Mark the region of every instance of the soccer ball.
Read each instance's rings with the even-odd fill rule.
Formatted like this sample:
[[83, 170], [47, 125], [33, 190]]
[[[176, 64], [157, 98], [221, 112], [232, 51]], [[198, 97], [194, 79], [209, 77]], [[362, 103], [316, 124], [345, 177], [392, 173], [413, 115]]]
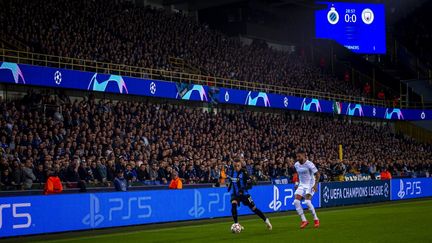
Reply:
[[236, 223], [232, 224], [231, 228], [231, 232], [235, 234], [237, 234], [241, 232], [242, 231], [242, 227], [239, 223]]

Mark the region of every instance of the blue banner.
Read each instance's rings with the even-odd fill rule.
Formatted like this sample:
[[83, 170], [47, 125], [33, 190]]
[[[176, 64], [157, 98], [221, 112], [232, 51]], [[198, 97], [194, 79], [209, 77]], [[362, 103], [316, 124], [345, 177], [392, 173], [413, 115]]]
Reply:
[[219, 103], [233, 104], [254, 106], [261, 107], [265, 107], [283, 109], [298, 110], [314, 112], [320, 112], [333, 113], [333, 102], [326, 100], [321, 100], [309, 98], [305, 98], [290, 96], [286, 96], [277, 94], [273, 94], [262, 92], [249, 91], [232, 89], [220, 88], [219, 91], [219, 95], [215, 97], [217, 97]]
[[392, 191], [391, 196], [391, 200], [400, 200], [416, 198], [427, 197], [432, 197], [432, 178], [408, 178], [406, 179], [392, 179], [391, 182]]
[[220, 87], [218, 95], [214, 95], [219, 103], [220, 103], [252, 106], [303, 111], [314, 112], [333, 113], [338, 115], [342, 115], [383, 119], [392, 120], [428, 120], [432, 119], [432, 110], [404, 109], [377, 107], [352, 103], [340, 102], [325, 100], [310, 98], [305, 98], [260, 92], [221, 88]]
[[381, 119], [394, 120], [428, 120], [432, 119], [432, 110], [407, 109], [391, 108], [378, 107], [358, 104], [352, 103], [338, 102], [334, 102], [334, 110], [335, 114], [362, 117], [377, 118]]
[[147, 79], [146, 77], [140, 78], [136, 78], [117, 75], [102, 74], [94, 72], [85, 72], [73, 70], [28, 65], [5, 62], [0, 62], [0, 83], [10, 83], [24, 85], [29, 85], [83, 90], [154, 97], [199, 101], [204, 102], [216, 102], [226, 104], [232, 104], [314, 112], [331, 113], [341, 115], [376, 118], [394, 120], [432, 120], [432, 110], [405, 109], [377, 107], [358, 104], [332, 101], [313, 98], [289, 96], [256, 91], [251, 91], [221, 88], [210, 88], [204, 85], [178, 83]]
[[386, 201], [390, 200], [390, 181], [386, 180], [373, 180], [369, 181], [361, 181], [343, 182], [339, 182], [321, 183], [321, 207], [337, 206], [368, 203], [375, 202]]
[[113, 93], [135, 95], [176, 99], [191, 100], [209, 102], [208, 87], [201, 85], [178, 85], [173, 82], [137, 78], [115, 75], [102, 74], [94, 72], [84, 72], [72, 70], [19, 64], [4, 62], [0, 62], [0, 82], [5, 83], [11, 83], [25, 85], [43, 86], [57, 88], [63, 88]]
[[[82, 194], [72, 194], [41, 196], [0, 197], [0, 237], [68, 231], [143, 224], [221, 217], [231, 216], [230, 195], [225, 188], [204, 188], [203, 189], [163, 190]], [[294, 210], [292, 203], [294, 199], [294, 185], [276, 185], [255, 186], [250, 192], [258, 208], [265, 212], [270, 212]], [[239, 215], [252, 214], [248, 207], [240, 206]], [[319, 208], [319, 194], [313, 198], [313, 204]]]

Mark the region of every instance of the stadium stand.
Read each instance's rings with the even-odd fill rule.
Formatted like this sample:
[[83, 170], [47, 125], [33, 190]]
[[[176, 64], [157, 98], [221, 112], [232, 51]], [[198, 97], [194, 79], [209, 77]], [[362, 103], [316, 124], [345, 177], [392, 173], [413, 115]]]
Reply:
[[[64, 182], [85, 182], [90, 185], [109, 185], [118, 170], [123, 170], [127, 180], [136, 185], [168, 184], [173, 170], [177, 171], [186, 184], [207, 183], [217, 183], [226, 167], [230, 165], [233, 158], [244, 156], [248, 172], [254, 175], [259, 182], [283, 177], [292, 180], [294, 174], [293, 163], [296, 149], [303, 147], [322, 172], [322, 181], [336, 180], [346, 174], [367, 174], [373, 177], [388, 168], [393, 177], [428, 176], [432, 171], [432, 147], [394, 133], [387, 123], [345, 119], [341, 117], [308, 115], [300, 113], [267, 112], [226, 108], [207, 111], [189, 105], [127, 100], [100, 100], [92, 96], [72, 99], [63, 93], [31, 91], [21, 99], [12, 101], [0, 101], [1, 114], [0, 145], [1, 152], [0, 165], [2, 189], [19, 189], [32, 183], [45, 182], [47, 170], [56, 172]], [[344, 145], [344, 159], [341, 164], [337, 159], [338, 144]]]
[[[429, 176], [432, 172], [432, 147], [396, 133], [390, 123], [297, 113], [267, 112], [245, 109], [213, 107], [207, 111], [185, 104], [145, 102], [133, 100], [107, 100], [90, 97], [72, 97], [61, 91], [42, 93], [30, 90], [24, 98], [15, 100], [0, 100], [1, 121], [0, 136], [0, 178], [2, 190], [26, 189], [45, 182], [48, 174], [53, 172], [70, 185], [82, 183], [97, 185], [111, 185], [117, 171], [122, 170], [126, 179], [132, 184], [167, 184], [175, 170], [186, 184], [217, 183], [226, 175], [233, 158], [244, 157], [247, 169], [259, 182], [280, 178], [292, 180], [295, 176], [293, 167], [295, 151], [303, 147], [322, 172], [322, 181], [338, 180], [345, 175], [367, 174], [374, 178], [387, 169], [393, 177], [406, 177]], [[344, 95], [371, 97], [371, 87], [354, 87], [351, 82], [338, 80], [307, 61], [300, 53], [274, 50], [258, 40], [247, 46], [237, 38], [231, 38], [178, 13], [110, 1], [17, 0], [0, 2], [0, 36], [7, 36], [11, 43], [24, 51], [133, 66], [165, 70], [175, 70], [170, 57], [182, 59], [198, 70], [213, 76]], [[344, 161], [337, 161], [339, 144], [344, 146]]]
[[261, 42], [254, 42], [250, 45], [245, 45], [237, 38], [231, 38], [181, 14], [148, 8], [142, 8], [125, 3], [118, 5], [111, 1], [89, 1], [79, 0], [73, 1], [47, 0], [20, 0], [16, 1], [2, 1], [0, 11], [3, 34], [26, 44], [29, 51], [53, 55], [142, 67], [172, 70], [174, 66], [169, 62], [170, 57], [180, 58], [205, 73], [218, 77], [270, 84], [359, 97], [371, 97], [362, 92], [362, 86], [354, 87], [351, 82], [342, 81], [325, 73], [321, 68], [308, 63], [301, 54], [274, 50]]

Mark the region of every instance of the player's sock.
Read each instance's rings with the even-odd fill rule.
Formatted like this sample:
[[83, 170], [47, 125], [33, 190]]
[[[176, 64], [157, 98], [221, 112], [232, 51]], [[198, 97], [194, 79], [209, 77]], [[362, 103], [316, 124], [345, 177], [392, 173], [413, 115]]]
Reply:
[[259, 216], [263, 221], [266, 221], [266, 217], [265, 216], [262, 212], [262, 211], [257, 208], [253, 209], [255, 210], [252, 210], [255, 214]]
[[237, 208], [237, 204], [233, 203], [232, 205], [232, 209], [231, 210], [233, 219], [235, 223], [238, 223], [238, 219]]
[[300, 200], [296, 199], [295, 198], [294, 203], [295, 207], [298, 214], [301, 218], [302, 221], [306, 221], [306, 218], [303, 211], [303, 208], [302, 208]]
[[312, 200], [305, 200], [305, 202], [308, 207], [314, 218], [314, 220], [318, 220], [317, 213], [316, 215], [315, 209], [311, 201]]

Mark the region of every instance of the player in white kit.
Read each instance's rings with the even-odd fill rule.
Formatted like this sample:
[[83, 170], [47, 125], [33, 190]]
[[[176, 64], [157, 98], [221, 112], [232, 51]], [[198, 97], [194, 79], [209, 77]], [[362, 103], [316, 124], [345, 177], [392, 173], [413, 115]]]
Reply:
[[303, 209], [301, 205], [301, 200], [304, 198], [307, 206], [314, 218], [314, 224], [315, 228], [319, 228], [320, 222], [315, 211], [315, 209], [311, 201], [312, 197], [317, 190], [320, 175], [315, 165], [311, 161], [307, 160], [305, 151], [299, 150], [297, 153], [297, 161], [294, 165], [298, 175], [299, 183], [297, 188], [295, 192], [295, 196], [294, 205], [298, 214], [301, 218], [302, 222], [300, 228], [302, 229], [306, 227], [309, 223], [306, 218], [304, 214]]

